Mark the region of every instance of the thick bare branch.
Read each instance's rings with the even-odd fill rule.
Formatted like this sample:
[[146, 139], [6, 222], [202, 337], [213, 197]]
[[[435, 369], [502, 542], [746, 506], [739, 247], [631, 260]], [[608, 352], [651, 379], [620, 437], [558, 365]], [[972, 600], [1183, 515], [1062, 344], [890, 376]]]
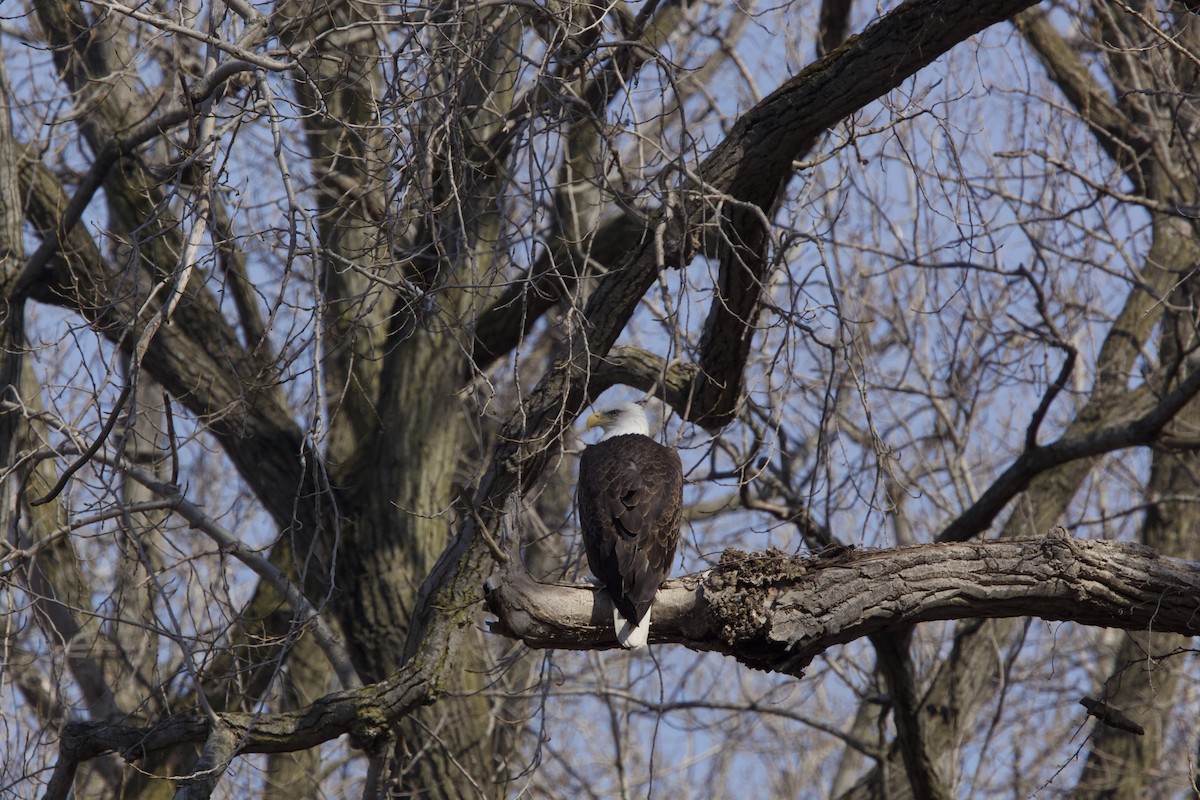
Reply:
[[887, 685], [893, 719], [896, 726], [896, 736], [909, 782], [915, 795], [926, 800], [948, 800], [952, 796], [938, 767], [938, 757], [923, 729], [920, 697], [914, 673], [914, 664], [909, 651], [913, 630], [910, 625], [902, 628], [875, 634], [870, 637], [877, 655], [877, 663]]
[[233, 730], [219, 720], [211, 725], [201, 754], [191, 774], [179, 780], [179, 787], [174, 795], [177, 800], [205, 800], [210, 797], [235, 754], [238, 742]]
[[[224, 713], [217, 716], [236, 739], [238, 752], [249, 753], [293, 752], [313, 747], [347, 733], [360, 745], [366, 747], [377, 738], [386, 737], [389, 725], [433, 699], [431, 674], [418, 659], [385, 681], [348, 692], [326, 695], [302, 710], [270, 714], [244, 713]], [[68, 723], [64, 729], [60, 747], [62, 763], [77, 763], [111, 751], [119, 753], [128, 760], [137, 761], [150, 753], [184, 744], [207, 742], [212, 730], [213, 721], [201, 713], [184, 713], [164, 719], [151, 726], [82, 722]]]
[[[1028, 487], [1034, 477], [1063, 464], [1124, 448], [1152, 443], [1165, 426], [1200, 392], [1200, 370], [1190, 375], [1150, 409], [1134, 419], [1113, 423], [1109, 427], [1072, 437], [1065, 437], [1053, 443], [1025, 451], [995, 480], [984, 494], [937, 537], [943, 542], [962, 541], [983, 532], [1012, 498]], [[1141, 409], [1128, 409], [1135, 413]]]
[[[172, 325], [161, 328], [151, 342], [142, 366], [201, 418], [211, 419], [210, 428], [223, 441], [227, 452], [281, 526], [287, 528], [299, 516], [301, 522], [311, 509], [293, 500], [314, 477], [305, 475], [305, 441], [287, 408], [281, 391], [255, 358], [248, 356], [206, 290], [176, 310]], [[147, 318], [142, 312], [143, 296], [114, 290], [122, 284], [122, 275], [108, 268], [95, 241], [78, 225], [67, 229], [58, 243], [59, 257], [53, 261], [54, 272], [33, 285], [33, 298], [76, 310], [119, 346], [132, 348]], [[68, 203], [60, 182], [40, 163], [27, 159], [22, 162], [22, 190], [26, 193], [27, 217], [48, 242], [61, 225]], [[313, 533], [316, 524], [301, 524], [301, 529]]]
[[[872, 634], [931, 620], [1026, 617], [1136, 630], [1148, 628], [1194, 635], [1200, 627], [1200, 568], [1194, 563], [1162, 557], [1144, 546], [1071, 538], [1063, 533], [1032, 540], [915, 546], [882, 551], [853, 551], [836, 558], [790, 558], [778, 553], [750, 554], [728, 550], [719, 566], [698, 575], [667, 582], [656, 600], [651, 641], [725, 653], [752, 667], [799, 675], [816, 656], [833, 646]], [[489, 582], [488, 606], [500, 618], [492, 629], [536, 647], [588, 649], [617, 647], [611, 624], [611, 610], [603, 592], [589, 588], [537, 584], [521, 574], [500, 573]]]
[[[792, 164], [825, 130], [898, 85], [959, 42], [1033, 4], [1030, 0], [964, 4], [940, 0], [913, 0], [892, 11], [861, 34], [794, 76], [744, 115], [701, 167], [681, 183], [696, 193], [698, 201], [648, 215], [647, 232], [616, 268], [618, 272], [656, 270], [662, 266], [683, 267], [697, 251], [701, 228], [720, 201], [737, 208], [740, 221], [725, 236], [732, 247], [706, 327], [709, 346], [703, 350], [703, 369], [698, 373], [694, 420], [713, 430], [731, 421], [740, 392], [740, 376], [763, 283], [764, 255], [761, 224], [792, 171]], [[648, 237], [665, 235], [662, 251], [648, 245]], [[512, 309], [519, 300], [505, 297], [502, 307]], [[506, 312], [521, 319], [525, 310]], [[658, 264], [656, 254], [666, 256], [666, 264]], [[751, 214], [746, 204], [762, 210]]]

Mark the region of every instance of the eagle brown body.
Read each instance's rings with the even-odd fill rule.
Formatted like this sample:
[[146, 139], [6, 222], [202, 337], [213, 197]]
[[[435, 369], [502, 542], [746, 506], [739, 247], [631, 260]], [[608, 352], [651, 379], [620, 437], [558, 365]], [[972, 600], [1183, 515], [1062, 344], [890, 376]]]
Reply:
[[[678, 453], [640, 432], [626, 433], [622, 430], [646, 430], [645, 413], [635, 404], [622, 404], [613, 410], [592, 415], [588, 427], [599, 425], [611, 431], [609, 436], [585, 448], [581, 457], [577, 497], [580, 524], [589, 566], [611, 597], [615, 607], [614, 622], [621, 645], [632, 648], [644, 645], [649, 625], [649, 613], [658, 589], [670, 573], [678, 541], [682, 504], [682, 467]], [[632, 420], [621, 415], [637, 415]]]

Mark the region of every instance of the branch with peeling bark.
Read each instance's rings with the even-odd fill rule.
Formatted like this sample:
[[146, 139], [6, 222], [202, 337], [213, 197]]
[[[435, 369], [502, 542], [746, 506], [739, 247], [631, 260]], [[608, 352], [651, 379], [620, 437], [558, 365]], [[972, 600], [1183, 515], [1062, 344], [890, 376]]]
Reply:
[[[754, 668], [800, 675], [812, 659], [834, 645], [916, 623], [937, 620], [1028, 616], [1095, 626], [1200, 634], [1200, 564], [1160, 556], [1142, 545], [1074, 538], [1053, 533], [1041, 539], [961, 544], [930, 544], [886, 550], [844, 551], [836, 557], [790, 557], [778, 552], [754, 553], [727, 550], [716, 568], [665, 583], [654, 605], [651, 641], [722, 653]], [[488, 608], [498, 617], [491, 629], [537, 648], [592, 649], [617, 647], [611, 624], [611, 609], [603, 592], [589, 587], [539, 584], [512, 570], [495, 575], [487, 585]]]

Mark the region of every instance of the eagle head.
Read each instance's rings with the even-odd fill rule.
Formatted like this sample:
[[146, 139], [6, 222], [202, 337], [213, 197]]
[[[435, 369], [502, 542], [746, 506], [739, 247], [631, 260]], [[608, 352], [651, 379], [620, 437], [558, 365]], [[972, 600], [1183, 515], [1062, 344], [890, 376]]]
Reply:
[[600, 427], [605, 433], [601, 440], [617, 436], [632, 434], [649, 435], [649, 427], [644, 408], [632, 402], [621, 402], [596, 412], [589, 416], [586, 422], [586, 429], [590, 430], [595, 427]]

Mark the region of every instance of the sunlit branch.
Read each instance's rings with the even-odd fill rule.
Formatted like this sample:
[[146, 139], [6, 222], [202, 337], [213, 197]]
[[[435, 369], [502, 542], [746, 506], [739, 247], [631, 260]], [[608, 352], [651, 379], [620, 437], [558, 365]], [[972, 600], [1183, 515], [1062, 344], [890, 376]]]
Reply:
[[[1124, 543], [1072, 538], [1060, 530], [1040, 539], [921, 545], [885, 550], [843, 550], [830, 557], [791, 558], [778, 553], [749, 554], [728, 550], [719, 566], [696, 575], [668, 581], [657, 597], [650, 641], [724, 653], [752, 667], [799, 675], [815, 657], [833, 645], [926, 621], [1030, 616], [1100, 626], [1196, 634], [1200, 604], [1200, 564], [1160, 556], [1144, 547]], [[611, 626], [611, 608], [602, 589], [535, 583], [521, 572], [505, 571], [489, 580], [488, 608], [499, 617], [493, 632], [523, 640], [530, 647], [590, 649], [618, 647]]]

